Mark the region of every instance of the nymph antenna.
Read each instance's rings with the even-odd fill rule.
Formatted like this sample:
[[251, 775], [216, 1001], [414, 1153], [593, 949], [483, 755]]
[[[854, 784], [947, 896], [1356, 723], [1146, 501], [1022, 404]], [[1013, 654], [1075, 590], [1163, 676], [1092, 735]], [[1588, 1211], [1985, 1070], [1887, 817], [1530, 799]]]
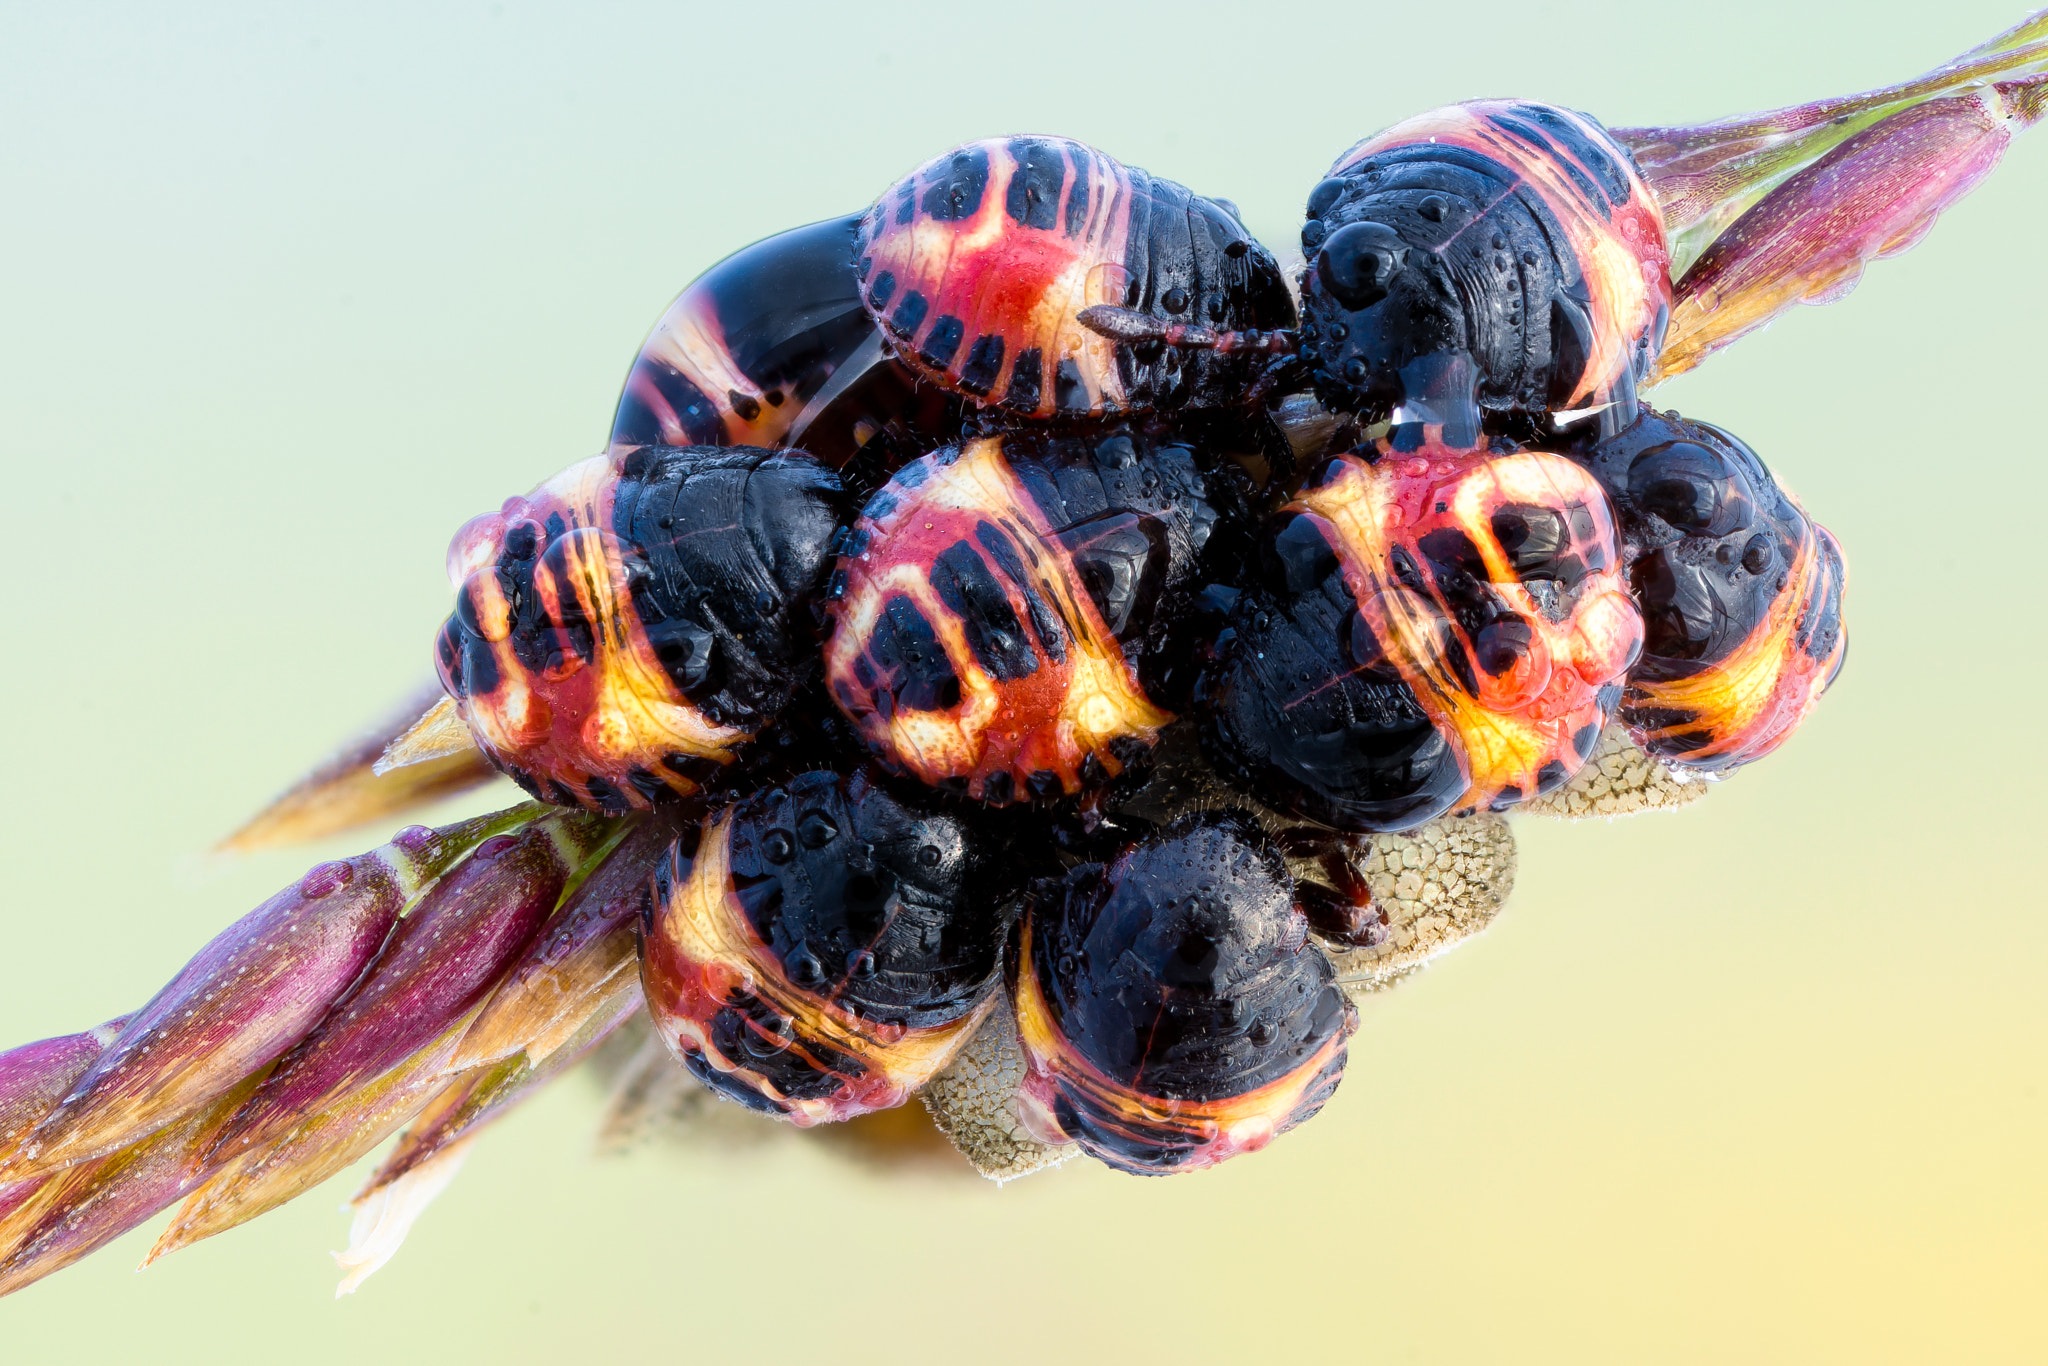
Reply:
[[1098, 334], [1120, 342], [1156, 341], [1166, 345], [1208, 349], [1220, 352], [1261, 352], [1272, 355], [1293, 355], [1298, 349], [1298, 335], [1291, 330], [1279, 329], [1268, 331], [1219, 331], [1196, 324], [1169, 322], [1133, 309], [1110, 305], [1097, 305], [1081, 310], [1076, 316], [1082, 324]]

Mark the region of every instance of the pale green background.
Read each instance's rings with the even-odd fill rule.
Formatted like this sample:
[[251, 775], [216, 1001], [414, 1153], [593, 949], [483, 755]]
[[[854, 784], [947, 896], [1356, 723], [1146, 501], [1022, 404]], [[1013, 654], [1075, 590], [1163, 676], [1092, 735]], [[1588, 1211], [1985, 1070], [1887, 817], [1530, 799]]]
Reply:
[[[1321, 1119], [1252, 1159], [1162, 1182], [1076, 1169], [1011, 1187], [870, 1176], [804, 1147], [760, 1157], [588, 1158], [595, 1092], [572, 1081], [495, 1132], [393, 1265], [350, 1302], [330, 1304], [341, 1185], [132, 1277], [143, 1234], [0, 1305], [0, 1362], [1168, 1361], [1932, 1362], [2048, 1358], [2041, 837], [2047, 637], [2041, 597], [2048, 133], [2037, 133], [1912, 256], [1880, 265], [1846, 304], [1791, 316], [1661, 396], [1746, 435], [1847, 547], [1853, 646], [1840, 686], [1793, 744], [1683, 816], [1584, 828], [1522, 823], [1522, 887], [1496, 930], [1367, 1011], [1343, 1089]], [[193, 948], [320, 853], [209, 862], [207, 845], [420, 672], [446, 599], [441, 550], [455, 525], [597, 447], [632, 348], [678, 287], [724, 252], [776, 229], [848, 210], [953, 141], [1011, 131], [1062, 131], [1239, 204], [1266, 240], [1285, 249], [1319, 169], [1354, 138], [1416, 110], [1469, 95], [1540, 95], [1620, 123], [1705, 118], [1902, 79], [2017, 19], [2013, 0], [1901, 3], [1114, 5], [1037, 2], [582, 8], [578, 18], [508, 3], [440, 9], [29, 9], [0, 14], [0, 434], [7, 563], [0, 703], [12, 724], [0, 797], [0, 1044], [84, 1026], [143, 1001]]]

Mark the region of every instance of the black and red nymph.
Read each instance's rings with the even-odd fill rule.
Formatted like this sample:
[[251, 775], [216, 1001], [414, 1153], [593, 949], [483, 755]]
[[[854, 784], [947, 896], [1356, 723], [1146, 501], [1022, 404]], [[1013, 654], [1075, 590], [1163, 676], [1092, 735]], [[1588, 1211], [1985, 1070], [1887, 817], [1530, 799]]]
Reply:
[[[1613, 722], [1669, 764], [1718, 771], [1767, 753], [1817, 699], [1839, 654], [1839, 555], [1739, 441], [1639, 406], [1669, 324], [1672, 292], [1663, 217], [1628, 152], [1588, 117], [1543, 104], [1488, 102], [1448, 107], [1358, 143], [1311, 193], [1295, 282], [1229, 206], [1059, 137], [988, 139], [934, 157], [858, 213], [772, 238], [715, 267], [671, 306], [630, 371], [608, 451], [464, 530], [450, 558], [461, 596], [442, 641], [443, 681], [484, 754], [541, 798], [614, 814], [691, 802], [707, 813], [658, 873], [642, 951], [649, 1010], [680, 1058], [719, 1090], [806, 1124], [900, 1102], [942, 1063], [986, 1002], [1004, 937], [1014, 935], [1007, 987], [1031, 1077], [1019, 1100], [1037, 1131], [1141, 1172], [1197, 1166], [1260, 1144], [1312, 1110], [1338, 1081], [1349, 1025], [1280, 845], [1385, 833], [1548, 796], [1578, 773]], [[1194, 736], [1228, 812], [1158, 828], [1118, 811], [1176, 727]], [[1096, 857], [999, 914], [960, 885], [956, 854], [927, 870], [884, 853], [918, 828], [939, 848], [1029, 869], [1085, 844]], [[1283, 415], [1294, 395], [1336, 417], [1341, 435], [1314, 448]], [[906, 923], [948, 948], [945, 972], [897, 946]], [[1697, 565], [1742, 537], [1732, 582]], [[770, 786], [791, 750], [820, 769]], [[1269, 1020], [1251, 997], [1306, 990]], [[1161, 1009], [1182, 1024], [1110, 1037]], [[803, 791], [818, 805], [764, 824]], [[898, 980], [926, 973], [931, 1003]]]
[[0, 1054], [0, 1295], [52, 1271], [180, 1200], [159, 1254], [254, 1217], [404, 1132], [358, 1207], [417, 1211], [479, 1129], [623, 1028], [694, 1088], [806, 1128], [925, 1100], [938, 1125], [983, 1173], [1005, 1180], [1081, 1151], [1129, 1173], [1188, 1172], [1261, 1147], [1318, 1112], [1344, 1077], [1359, 993], [1384, 987], [1489, 920], [1513, 883], [1512, 813], [1578, 816], [1673, 806], [1786, 743], [1843, 664], [1844, 556], [1748, 444], [1712, 423], [1647, 406], [1643, 392], [1800, 300], [1833, 298], [1993, 167], [2013, 134], [2048, 112], [2048, 13], [1914, 84], [1698, 128], [1609, 130], [1585, 114], [1530, 100], [1475, 100], [1404, 121], [1345, 150], [1308, 194], [1299, 257], [1283, 261], [1248, 232], [1236, 208], [1060, 136], [986, 138], [935, 156], [853, 212], [761, 240], [708, 269], [671, 304], [630, 365], [604, 450], [460, 528], [446, 557], [455, 602], [433, 643], [437, 695], [297, 787], [234, 839], [242, 847], [335, 830], [502, 773], [536, 800], [317, 868], [220, 936], [137, 1015]]

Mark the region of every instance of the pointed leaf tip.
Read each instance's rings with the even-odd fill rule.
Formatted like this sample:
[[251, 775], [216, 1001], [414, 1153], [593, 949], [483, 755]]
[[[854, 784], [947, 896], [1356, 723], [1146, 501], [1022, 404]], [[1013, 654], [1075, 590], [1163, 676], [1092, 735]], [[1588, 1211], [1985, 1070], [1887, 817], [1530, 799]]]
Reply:
[[442, 1036], [370, 1082], [328, 1099], [319, 1111], [303, 1116], [273, 1143], [234, 1154], [223, 1160], [207, 1157], [222, 1126], [204, 1127], [194, 1145], [204, 1184], [192, 1189], [142, 1264], [244, 1223], [302, 1194], [363, 1157], [413, 1117], [447, 1082], [446, 1063], [469, 1018], [458, 1019]]
[[[1771, 192], [1845, 142], [1890, 117], [1933, 101], [1972, 96], [2000, 82], [2023, 84], [2048, 69], [2048, 12], [2042, 12], [1955, 60], [1911, 80], [1863, 93], [1689, 126], [1618, 128], [1612, 132], [1632, 153], [1663, 210], [1670, 239], [1674, 279], [1686, 272], [1728, 227]], [[2015, 112], [2039, 97], [2015, 93]]]
[[386, 719], [321, 763], [216, 846], [220, 852], [242, 852], [317, 839], [376, 822], [387, 821], [406, 811], [484, 783], [498, 776], [477, 748], [454, 748], [387, 772], [377, 768], [389, 746], [410, 729], [445, 696], [437, 683], [430, 682], [410, 696]]
[[1999, 84], [1993, 87], [2005, 113], [2022, 130], [2032, 127], [2048, 114], [2048, 74]]
[[368, 1278], [387, 1264], [404, 1242], [417, 1218], [448, 1186], [464, 1164], [474, 1140], [472, 1136], [452, 1143], [399, 1177], [344, 1207], [353, 1212], [348, 1249], [330, 1254], [344, 1273], [334, 1292], [337, 1299], [354, 1293]]
[[372, 774], [380, 778], [404, 768], [434, 761], [481, 754], [477, 744], [453, 699], [443, 696], [383, 749], [372, 765]]
[[197, 1151], [210, 1127], [248, 1092], [246, 1086], [228, 1094], [213, 1107], [110, 1155], [78, 1163], [34, 1183], [26, 1200], [11, 1191], [0, 1193], [0, 1296], [4, 1296], [69, 1265], [132, 1230], [198, 1184]]

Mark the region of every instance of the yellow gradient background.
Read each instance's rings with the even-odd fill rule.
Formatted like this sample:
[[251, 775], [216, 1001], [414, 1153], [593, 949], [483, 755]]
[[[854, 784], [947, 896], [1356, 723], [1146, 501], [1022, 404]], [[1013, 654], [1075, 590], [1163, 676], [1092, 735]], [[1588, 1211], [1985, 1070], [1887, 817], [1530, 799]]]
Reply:
[[[0, 1304], [0, 1362], [1175, 1362], [2036, 1362], [2048, 1358], [2048, 1002], [2041, 870], [2048, 629], [2043, 620], [2048, 132], [2037, 132], [1924, 243], [1833, 308], [1800, 310], [1657, 396], [1745, 435], [1847, 548], [1852, 645], [1842, 682], [1791, 745], [1682, 815], [1576, 828], [1520, 821], [1521, 885], [1496, 929], [1366, 1010], [1344, 1087], [1321, 1118], [1251, 1159], [1161, 1182], [1079, 1167], [1012, 1186], [868, 1173], [812, 1146], [592, 1159], [597, 1090], [573, 1078], [493, 1131], [393, 1264], [350, 1301], [330, 1303], [345, 1182], [133, 1277], [145, 1233]], [[1238, 204], [1270, 245], [1291, 248], [1303, 198], [1331, 157], [1365, 133], [1429, 106], [1481, 94], [1542, 96], [1617, 123], [1695, 120], [1864, 88], [1925, 70], [2018, 19], [2013, 0], [1941, 3], [1101, 4], [583, 5], [574, 15], [508, 2], [441, 6], [0, 9], [0, 467], [3, 471], [0, 1045], [84, 1027], [142, 1003], [208, 936], [335, 846], [218, 863], [208, 844], [421, 674], [447, 599], [441, 549], [461, 521], [597, 449], [638, 339], [690, 276], [750, 239], [861, 205], [913, 164], [967, 137], [1056, 130]]]

